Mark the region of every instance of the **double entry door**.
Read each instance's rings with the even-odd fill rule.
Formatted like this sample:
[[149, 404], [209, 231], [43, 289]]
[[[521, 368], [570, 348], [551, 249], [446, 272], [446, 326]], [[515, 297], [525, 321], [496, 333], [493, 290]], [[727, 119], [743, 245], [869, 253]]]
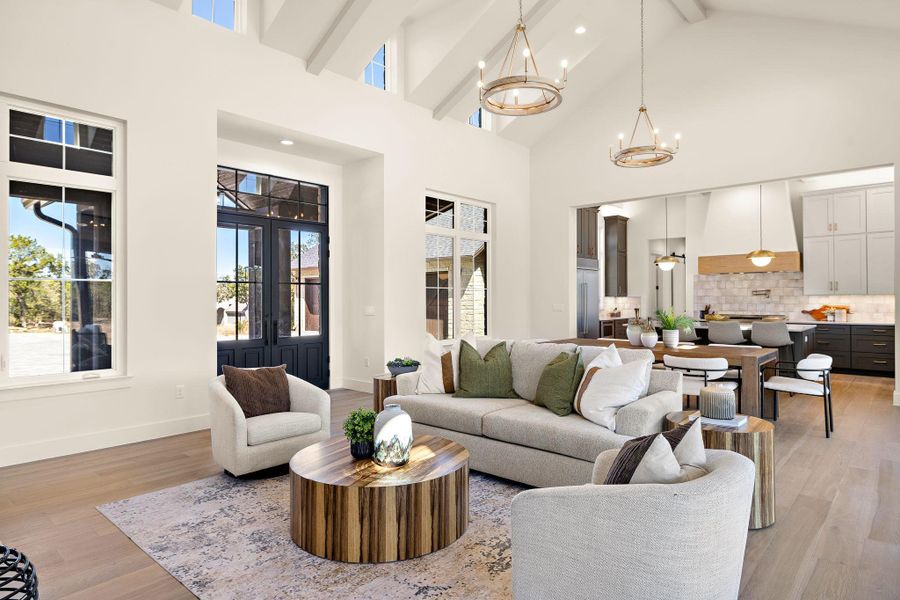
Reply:
[[236, 215], [219, 212], [217, 226], [217, 372], [222, 373], [222, 366], [251, 367], [287, 365], [287, 372], [325, 389], [329, 386], [328, 335], [328, 244], [327, 225], [287, 221], [264, 217]]

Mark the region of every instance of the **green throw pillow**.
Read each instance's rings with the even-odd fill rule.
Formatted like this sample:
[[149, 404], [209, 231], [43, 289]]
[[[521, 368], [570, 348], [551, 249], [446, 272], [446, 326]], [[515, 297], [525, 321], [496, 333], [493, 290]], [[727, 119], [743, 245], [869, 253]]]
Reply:
[[584, 365], [577, 353], [562, 352], [545, 367], [540, 377], [535, 396], [534, 405], [543, 406], [559, 416], [565, 416], [572, 412], [574, 398], [579, 384], [584, 373]]
[[511, 361], [504, 342], [499, 343], [488, 352], [483, 359], [475, 348], [463, 340], [460, 345], [459, 364], [459, 384], [453, 397], [474, 398], [514, 398], [518, 397], [513, 388]]

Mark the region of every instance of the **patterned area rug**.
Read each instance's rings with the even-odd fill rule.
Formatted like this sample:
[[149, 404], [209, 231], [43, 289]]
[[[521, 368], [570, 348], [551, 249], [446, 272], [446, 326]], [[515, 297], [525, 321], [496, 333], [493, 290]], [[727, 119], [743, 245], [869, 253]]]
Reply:
[[511, 598], [510, 508], [513, 497], [525, 487], [473, 471], [470, 477], [470, 524], [465, 534], [448, 548], [416, 559], [377, 565], [357, 565], [330, 561], [305, 553], [290, 540], [289, 485], [288, 476], [259, 480], [237, 480], [223, 475], [99, 506], [98, 510], [194, 594], [203, 599], [250, 598], [313, 598], [317, 600], [347, 598], [412, 599], [491, 598]]

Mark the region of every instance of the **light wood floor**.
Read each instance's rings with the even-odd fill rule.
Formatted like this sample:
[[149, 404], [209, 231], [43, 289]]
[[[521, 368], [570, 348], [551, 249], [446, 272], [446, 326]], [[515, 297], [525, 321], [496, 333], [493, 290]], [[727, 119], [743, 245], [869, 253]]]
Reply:
[[[900, 596], [900, 408], [891, 406], [894, 379], [847, 376], [834, 376], [835, 434], [829, 441], [824, 438], [821, 402], [807, 397], [783, 397], [776, 432], [776, 475], [777, 521], [773, 528], [749, 533], [741, 599], [886, 599]], [[208, 430], [159, 440], [0, 469], [0, 542], [23, 549], [37, 565], [42, 598], [92, 599], [119, 598], [177, 599], [194, 597], [94, 509], [100, 504], [184, 483], [221, 472], [212, 461]], [[371, 395], [343, 390], [333, 391], [332, 432], [338, 435], [341, 421], [352, 408], [371, 405]]]

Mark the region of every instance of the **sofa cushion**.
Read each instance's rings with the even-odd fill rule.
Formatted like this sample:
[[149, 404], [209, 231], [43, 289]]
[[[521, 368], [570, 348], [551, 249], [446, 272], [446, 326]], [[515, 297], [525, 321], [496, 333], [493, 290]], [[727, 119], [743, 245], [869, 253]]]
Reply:
[[534, 401], [539, 381], [545, 367], [563, 352], [574, 353], [578, 347], [573, 344], [563, 344], [524, 342], [515, 342], [510, 353], [512, 367], [513, 387], [516, 393], [522, 398], [530, 401]]
[[[482, 423], [484, 416], [502, 409], [528, 404], [525, 400], [509, 398], [457, 398], [447, 394], [430, 394], [410, 396], [395, 396], [390, 400], [400, 404], [402, 409], [409, 414], [413, 422], [475, 435], [483, 435]], [[545, 409], [539, 409], [549, 416]]]
[[518, 445], [525, 446], [593, 462], [602, 451], [621, 447], [629, 438], [600, 427], [576, 414], [559, 417], [549, 413], [546, 409], [530, 404], [523, 405], [492, 412], [484, 416], [483, 432], [486, 437]]
[[577, 353], [562, 352], [545, 367], [540, 378], [535, 394], [534, 402], [535, 406], [542, 406], [559, 416], [569, 415], [573, 409], [573, 400], [578, 386], [583, 376], [584, 366]]
[[321, 419], [318, 414], [298, 412], [282, 412], [266, 414], [246, 419], [247, 435], [247, 445], [254, 446], [288, 438], [318, 432], [322, 427]]

